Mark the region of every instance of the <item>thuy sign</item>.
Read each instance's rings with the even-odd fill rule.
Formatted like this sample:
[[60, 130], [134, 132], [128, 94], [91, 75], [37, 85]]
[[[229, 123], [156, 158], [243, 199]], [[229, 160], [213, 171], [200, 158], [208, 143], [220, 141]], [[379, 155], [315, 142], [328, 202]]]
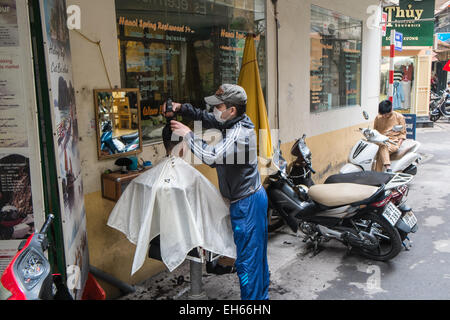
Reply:
[[434, 42], [434, 16], [435, 0], [423, 0], [419, 1], [413, 0], [400, 0], [398, 5], [388, 6], [383, 8], [383, 12], [387, 14], [387, 29], [386, 36], [383, 36], [383, 46], [390, 46], [390, 31], [394, 29], [403, 34], [403, 47], [414, 46], [433, 46]]

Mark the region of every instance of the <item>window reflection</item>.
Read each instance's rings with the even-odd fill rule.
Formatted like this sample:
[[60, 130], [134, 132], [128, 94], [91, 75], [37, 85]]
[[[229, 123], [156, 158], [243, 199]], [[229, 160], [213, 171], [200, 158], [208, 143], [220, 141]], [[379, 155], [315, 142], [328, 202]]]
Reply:
[[160, 141], [161, 133], [165, 120], [161, 113], [163, 102], [169, 97], [178, 102], [188, 102], [198, 107], [204, 107], [203, 97], [210, 95], [223, 83], [237, 83], [245, 44], [245, 38], [248, 33], [257, 33], [256, 41], [262, 86], [265, 91], [265, 0], [116, 0], [117, 25], [119, 41], [122, 87], [138, 87], [142, 95], [141, 108], [141, 122], [144, 143]]
[[310, 35], [311, 49], [310, 72], [310, 99], [311, 112], [316, 112], [325, 111], [340, 107], [355, 105], [361, 104], [361, 47], [362, 43], [361, 39], [362, 21], [354, 19], [336, 12], [311, 5], [311, 30]]

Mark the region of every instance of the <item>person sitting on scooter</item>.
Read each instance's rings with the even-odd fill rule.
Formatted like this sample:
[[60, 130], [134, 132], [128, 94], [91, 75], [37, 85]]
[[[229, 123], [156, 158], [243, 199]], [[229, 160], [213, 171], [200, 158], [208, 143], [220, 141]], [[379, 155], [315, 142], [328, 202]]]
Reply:
[[[392, 110], [392, 102], [389, 100], [384, 100], [379, 105], [379, 115], [375, 118], [374, 129], [378, 131], [389, 138], [393, 142], [396, 144], [389, 143], [380, 145], [379, 151], [378, 152], [375, 170], [382, 172], [382, 171], [391, 172], [390, 154], [397, 152], [402, 143], [406, 138], [406, 122], [404, 116], [401, 114]], [[392, 130], [395, 125], [402, 125], [403, 129], [398, 132]]]

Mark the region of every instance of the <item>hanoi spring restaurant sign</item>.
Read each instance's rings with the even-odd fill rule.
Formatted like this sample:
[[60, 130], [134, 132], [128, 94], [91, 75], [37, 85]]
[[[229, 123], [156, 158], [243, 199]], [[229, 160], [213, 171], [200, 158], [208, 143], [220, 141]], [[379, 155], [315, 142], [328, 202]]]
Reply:
[[386, 36], [383, 36], [383, 46], [390, 46], [390, 31], [393, 29], [403, 34], [403, 46], [433, 46], [434, 38], [434, 21], [429, 19], [434, 19], [435, 0], [424, 0], [420, 1], [412, 0], [400, 0], [399, 5], [385, 7], [383, 12], [387, 14], [387, 27]]

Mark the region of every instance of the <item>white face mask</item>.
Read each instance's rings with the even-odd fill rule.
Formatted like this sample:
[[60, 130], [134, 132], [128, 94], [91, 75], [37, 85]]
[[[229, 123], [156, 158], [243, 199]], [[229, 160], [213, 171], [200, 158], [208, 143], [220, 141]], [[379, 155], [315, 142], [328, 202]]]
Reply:
[[222, 117], [223, 111], [221, 111], [214, 107], [213, 112], [214, 115], [216, 120], [221, 123], [223, 123], [227, 121], [226, 119], [222, 119]]

